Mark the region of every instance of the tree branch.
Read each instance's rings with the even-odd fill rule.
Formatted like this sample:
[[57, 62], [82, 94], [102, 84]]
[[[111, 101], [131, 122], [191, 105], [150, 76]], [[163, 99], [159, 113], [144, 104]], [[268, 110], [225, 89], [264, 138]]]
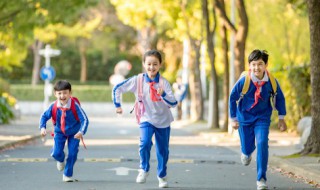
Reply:
[[226, 13], [221, 4], [218, 0], [215, 0], [215, 8], [218, 13], [219, 14], [221, 18], [224, 22], [225, 27], [232, 31], [232, 32], [236, 33], [237, 31], [237, 30], [234, 24], [232, 24], [229, 18], [228, 18]]

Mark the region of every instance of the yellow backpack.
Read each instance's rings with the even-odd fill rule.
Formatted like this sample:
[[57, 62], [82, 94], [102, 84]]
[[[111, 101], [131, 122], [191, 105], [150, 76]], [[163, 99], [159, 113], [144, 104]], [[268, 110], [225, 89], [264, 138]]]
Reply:
[[[239, 102], [248, 91], [250, 84], [250, 77], [248, 73], [248, 71], [243, 71], [240, 76], [240, 78], [245, 77], [245, 80], [240, 97], [241, 98], [237, 101]], [[273, 109], [275, 109], [276, 101], [275, 97], [277, 94], [277, 84], [275, 79], [273, 75], [267, 71], [266, 71], [270, 80], [273, 91], [273, 93], [271, 97], [271, 101], [273, 106]]]

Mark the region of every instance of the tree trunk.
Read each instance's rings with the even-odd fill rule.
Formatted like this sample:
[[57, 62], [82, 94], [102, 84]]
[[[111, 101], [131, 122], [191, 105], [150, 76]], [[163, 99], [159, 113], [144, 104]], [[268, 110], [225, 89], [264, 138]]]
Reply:
[[311, 87], [312, 91], [311, 98], [312, 98], [311, 109], [312, 122], [310, 135], [305, 145], [305, 149], [301, 152], [303, 155], [308, 154], [319, 154], [320, 152], [320, 105], [320, 51], [319, 53], [320, 45], [320, 0], [307, 0], [308, 8], [309, 19], [310, 35], [310, 47], [311, 53], [310, 57], [311, 75]]
[[246, 40], [248, 32], [248, 19], [245, 7], [244, 2], [243, 0], [236, 0], [236, 5], [239, 15], [239, 19], [236, 36], [235, 47], [235, 77], [236, 79], [240, 77], [241, 73], [245, 70], [245, 50]]
[[189, 68], [190, 68], [189, 82], [190, 92], [191, 102], [190, 109], [191, 119], [192, 121], [196, 121], [203, 120], [203, 100], [201, 84], [200, 73], [200, 52], [201, 42], [193, 39], [190, 39], [191, 46], [193, 51], [192, 52], [190, 56]]
[[38, 84], [39, 82], [39, 76], [41, 61], [41, 57], [39, 53], [39, 50], [42, 49], [43, 45], [42, 41], [36, 40], [32, 46], [33, 53], [34, 57], [33, 65], [32, 76], [31, 85], [34, 86]]
[[209, 98], [209, 106], [208, 122], [209, 128], [219, 128], [219, 121], [218, 92], [218, 86], [216, 70], [215, 65], [215, 50], [214, 52], [215, 45], [213, 39], [215, 33], [216, 27], [216, 15], [214, 9], [213, 10], [213, 27], [212, 31], [210, 26], [211, 24], [208, 11], [208, 4], [207, 0], [203, 0], [202, 3], [202, 7], [203, 17], [205, 21], [206, 40], [207, 42], [207, 54], [208, 52], [211, 67], [210, 78], [211, 76], [210, 86], [209, 91], [210, 89]]
[[[223, 58], [223, 62], [225, 67], [224, 70], [223, 90], [224, 98], [223, 97], [224, 105], [224, 123], [222, 128], [225, 132], [226, 131], [228, 130], [228, 126], [229, 112], [228, 113], [229, 107], [229, 68], [228, 49], [227, 29], [223, 21], [223, 19], [220, 19], [221, 27], [221, 32], [220, 34], [222, 42]], [[220, 0], [220, 4], [225, 11], [225, 7], [224, 0]], [[220, 18], [222, 17], [221, 15]]]
[[138, 31], [138, 36], [137, 36], [139, 44], [138, 48], [142, 55], [148, 50], [152, 49], [156, 49], [157, 48], [158, 36], [157, 31], [152, 27], [146, 27]]
[[[137, 36], [138, 42], [138, 50], [140, 51], [141, 55], [144, 55], [145, 52], [152, 49], [157, 49], [158, 37], [158, 35], [155, 29], [151, 27], [146, 27], [138, 31]], [[143, 66], [142, 68], [142, 72], [145, 72], [145, 70]]]
[[186, 16], [186, 12], [185, 8], [186, 8], [187, 1], [181, 1], [181, 9], [184, 16], [184, 20], [187, 28], [187, 33], [192, 51], [190, 51], [189, 59], [189, 72], [190, 70], [189, 77], [189, 82], [190, 96], [191, 102], [190, 109], [191, 119], [192, 121], [196, 121], [203, 120], [203, 101], [202, 90], [200, 72], [200, 52], [202, 39], [197, 40], [193, 38], [189, 31], [191, 30], [190, 24], [188, 21], [188, 17]]
[[83, 83], [87, 81], [87, 65], [86, 52], [86, 48], [84, 44], [82, 43], [79, 44], [79, 49], [81, 60], [80, 78], [80, 83]]

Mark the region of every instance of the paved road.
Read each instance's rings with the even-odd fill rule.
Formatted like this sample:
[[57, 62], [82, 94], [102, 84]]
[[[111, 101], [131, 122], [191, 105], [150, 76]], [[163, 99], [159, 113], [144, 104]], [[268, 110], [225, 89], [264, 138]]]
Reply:
[[[139, 163], [138, 154], [139, 130], [132, 117], [125, 115], [121, 118], [111, 114], [106, 117], [90, 117], [91, 122], [85, 140], [88, 149], [86, 151], [81, 145], [78, 157], [78, 161], [75, 166], [74, 176], [79, 182], [69, 183], [62, 182], [62, 173], [56, 170], [56, 162], [49, 156], [53, 138], [49, 137], [43, 141], [39, 139], [17, 148], [5, 151], [0, 153], [0, 177], [1, 189], [8, 190], [39, 190], [43, 189], [47, 190], [68, 189], [90, 190], [115, 189], [119, 190], [138, 189], [158, 189], [158, 184], [156, 176], [156, 160], [154, 147], [152, 150], [151, 163], [151, 170], [146, 184], [136, 184], [135, 180]], [[173, 127], [170, 148], [170, 160], [168, 166], [168, 175], [170, 188], [175, 189], [200, 189], [229, 190], [233, 189], [250, 190], [256, 189], [255, 178], [255, 161], [249, 167], [245, 167], [240, 164], [239, 146], [214, 146], [210, 139], [197, 136], [190, 132], [178, 127]], [[289, 189], [293, 190], [312, 189], [314, 188], [300, 180], [288, 178], [282, 175], [276, 170], [270, 169], [268, 173], [269, 185], [270, 189], [284, 190]]]

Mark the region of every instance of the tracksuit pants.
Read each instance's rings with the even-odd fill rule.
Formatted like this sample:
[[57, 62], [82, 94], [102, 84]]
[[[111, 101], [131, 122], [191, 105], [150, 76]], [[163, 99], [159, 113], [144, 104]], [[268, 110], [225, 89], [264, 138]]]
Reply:
[[66, 141], [68, 141], [68, 155], [64, 171], [64, 175], [68, 177], [72, 177], [73, 175], [73, 168], [75, 163], [77, 159], [77, 155], [79, 150], [79, 144], [80, 140], [75, 138], [73, 137], [75, 136], [66, 136], [63, 134], [59, 133], [55, 133], [54, 138], [54, 145], [51, 152], [51, 156], [56, 160], [60, 162], [64, 162], [65, 158], [64, 148], [65, 146]]
[[157, 128], [147, 122], [144, 122], [140, 124], [140, 146], [139, 150], [140, 160], [140, 168], [147, 172], [149, 171], [150, 167], [149, 160], [150, 162], [150, 153], [152, 145], [152, 137], [155, 133], [156, 152], [158, 164], [157, 169], [157, 173], [158, 177], [162, 178], [166, 176], [167, 174], [167, 164], [169, 156], [169, 146], [170, 130], [170, 126], [165, 128]]
[[270, 124], [268, 123], [255, 123], [255, 124], [248, 126], [240, 126], [239, 128], [239, 132], [241, 144], [241, 149], [242, 153], [248, 156], [252, 154], [256, 147], [257, 145], [257, 152], [256, 156], [257, 164], [257, 181], [260, 181], [261, 178], [267, 180], [266, 176], [268, 161], [268, 147], [269, 149], [268, 142], [269, 128]]

